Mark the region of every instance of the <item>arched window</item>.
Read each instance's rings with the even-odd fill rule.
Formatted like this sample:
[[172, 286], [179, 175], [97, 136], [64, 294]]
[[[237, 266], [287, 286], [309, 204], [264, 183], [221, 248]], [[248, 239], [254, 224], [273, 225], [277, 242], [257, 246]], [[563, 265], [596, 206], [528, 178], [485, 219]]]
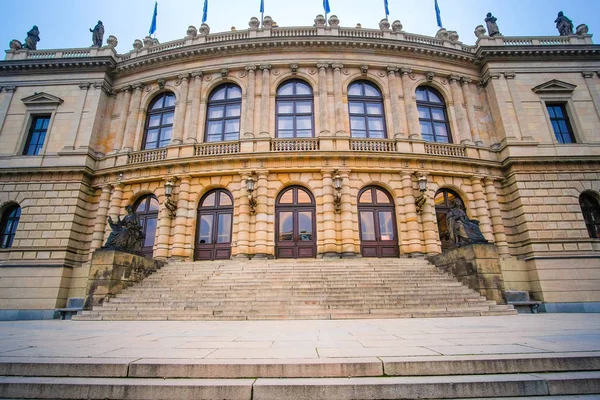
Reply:
[[171, 92], [165, 92], [157, 96], [150, 104], [147, 115], [143, 144], [142, 149], [153, 149], [165, 147], [171, 142], [175, 108], [175, 95]]
[[399, 252], [394, 202], [390, 194], [383, 189], [375, 186], [369, 186], [359, 191], [358, 200], [359, 223], [361, 246], [361, 253], [363, 257], [399, 257]]
[[305, 188], [298, 186], [293, 186], [285, 189], [277, 196], [275, 204], [275, 250], [277, 258], [313, 258], [317, 256], [316, 237], [316, 204], [313, 195]]
[[7, 207], [3, 213], [0, 222], [0, 248], [8, 248], [12, 247], [12, 245], [19, 221], [21, 210], [19, 206], [14, 204]]
[[157, 198], [153, 195], [146, 195], [138, 200], [134, 205], [134, 209], [138, 217], [139, 222], [142, 227], [145, 237], [142, 249], [142, 254], [146, 257], [152, 257], [153, 253], [153, 248], [155, 240], [157, 227], [159, 208], [159, 203]]
[[592, 196], [592, 194], [584, 193], [580, 195], [579, 201], [586, 226], [588, 231], [589, 237], [594, 238], [600, 238], [600, 205], [597, 199]]
[[277, 128], [276, 133], [278, 138], [305, 138], [314, 136], [313, 109], [313, 93], [311, 87], [303, 81], [295, 79], [284, 83], [277, 89], [276, 106], [276, 110]]
[[375, 85], [367, 81], [357, 81], [348, 86], [348, 102], [349, 108], [351, 136], [357, 138], [362, 138], [381, 139], [386, 138], [386, 131], [384, 117], [383, 99], [380, 91]]
[[205, 142], [209, 142], [230, 141], [239, 139], [240, 129], [241, 103], [242, 92], [239, 86], [231, 83], [226, 83], [215, 88], [209, 97], [208, 103]]
[[451, 209], [455, 199], [461, 199], [457, 193], [448, 189], [440, 189], [436, 194], [434, 199], [436, 215], [438, 227], [439, 235], [443, 250], [454, 246], [454, 242], [450, 240], [448, 229], [446, 222], [446, 215], [450, 209]]
[[231, 259], [232, 246], [233, 210], [234, 207], [233, 198], [230, 192], [224, 189], [215, 189], [204, 195], [199, 204], [198, 211], [198, 221], [196, 237], [195, 254], [195, 260], [206, 260]]
[[418, 111], [422, 137], [426, 141], [431, 142], [452, 143], [452, 139], [444, 100], [440, 93], [434, 88], [427, 86], [422, 86], [417, 88], [416, 93]]

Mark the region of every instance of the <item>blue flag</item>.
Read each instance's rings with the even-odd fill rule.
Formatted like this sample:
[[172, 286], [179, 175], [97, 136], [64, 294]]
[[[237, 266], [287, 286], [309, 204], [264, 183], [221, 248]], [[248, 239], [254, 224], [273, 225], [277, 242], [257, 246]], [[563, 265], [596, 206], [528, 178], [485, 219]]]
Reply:
[[152, 35], [156, 30], [157, 11], [157, 2], [155, 2], [155, 5], [152, 19], [151, 26], [149, 31], [149, 35]]
[[389, 11], [388, 0], [384, 0], [384, 2], [386, 18], [387, 19], [390, 13]]
[[329, 0], [323, 0], [323, 5], [326, 16], [329, 12], [330, 14], [330, 9]]
[[259, 11], [262, 13], [264, 12], [264, 0], [261, 0], [260, 9]]
[[202, 24], [204, 24], [205, 23], [207, 19], [208, 5], [208, 0], [205, 0], [204, 2], [203, 13], [202, 20]]
[[441, 13], [438, 4], [437, 0], [435, 0], [435, 8], [437, 23], [438, 27], [443, 28], [442, 22], [441, 19]]

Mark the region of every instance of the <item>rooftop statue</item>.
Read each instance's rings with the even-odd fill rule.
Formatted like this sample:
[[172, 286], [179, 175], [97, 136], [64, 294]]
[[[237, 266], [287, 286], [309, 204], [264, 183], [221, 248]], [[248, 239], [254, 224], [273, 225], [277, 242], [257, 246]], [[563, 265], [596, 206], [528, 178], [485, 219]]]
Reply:
[[488, 35], [491, 37], [498, 35], [501, 35], [498, 26], [496, 22], [497, 18], [493, 16], [491, 12], [488, 12], [486, 16], [485, 20], [487, 27]]
[[132, 206], [129, 205], [124, 208], [128, 214], [121, 220], [120, 215], [115, 223], [109, 215], [108, 221], [112, 231], [102, 249], [122, 251], [137, 254], [141, 254], [141, 250], [145, 236], [142, 228], [139, 222], [137, 215], [133, 210]]
[[105, 32], [104, 27], [102, 21], [98, 21], [97, 25], [92, 29], [90, 29], [90, 32], [92, 32], [92, 38], [93, 46], [100, 47], [102, 47], [104, 32]]
[[573, 33], [573, 24], [571, 20], [567, 17], [562, 13], [564, 12], [560, 11], [557, 18], [554, 22], [556, 23], [556, 28], [558, 29], [560, 36], [565, 36], [572, 35]]
[[39, 34], [40, 34], [38, 27], [34, 25], [31, 30], [27, 32], [27, 38], [25, 39], [25, 43], [24, 48], [27, 49], [32, 50], [36, 50], [37, 48], [37, 44], [40, 40]]
[[487, 243], [479, 227], [479, 221], [468, 218], [462, 207], [463, 205], [461, 199], [455, 199], [451, 208], [446, 215], [446, 222], [448, 230], [449, 239], [458, 247], [471, 244]]

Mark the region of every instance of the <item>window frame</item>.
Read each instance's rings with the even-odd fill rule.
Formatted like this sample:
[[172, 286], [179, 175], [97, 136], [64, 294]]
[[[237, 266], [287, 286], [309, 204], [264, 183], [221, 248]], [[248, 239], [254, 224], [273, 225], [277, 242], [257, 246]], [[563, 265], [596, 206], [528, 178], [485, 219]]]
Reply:
[[[591, 239], [600, 239], [600, 202], [597, 197], [593, 194], [589, 192], [582, 192], [579, 197], [579, 203], [583, 217], [584, 221], [588, 234]], [[582, 200], [587, 198], [591, 199], [591, 202], [595, 203], [595, 205], [583, 207]], [[593, 216], [594, 212], [597, 216], [599, 220], [595, 221]]]
[[[287, 80], [279, 85], [276, 91], [275, 112], [275, 128], [276, 138], [283, 139], [306, 139], [315, 137], [314, 99], [314, 92], [312, 86], [304, 80], [295, 78]], [[311, 134], [307, 137], [298, 137], [297, 121], [297, 117], [305, 117], [310, 115], [311, 119]], [[292, 137], [280, 137], [279, 120], [279, 116], [286, 117], [292, 117], [293, 119]], [[293, 112], [291, 113], [279, 114], [279, 102], [293, 102]], [[311, 108], [310, 113], [298, 113], [296, 108], [297, 102], [306, 102], [310, 101]], [[304, 95], [295, 94], [297, 82], [305, 85], [310, 89], [310, 94]], [[282, 88], [289, 84], [293, 84], [293, 94], [289, 95], [279, 95], [278, 93]], [[284, 131], [289, 131], [289, 129], [285, 129]]]
[[[545, 104], [547, 117], [550, 123], [550, 127], [551, 131], [554, 135], [553, 139], [560, 144], [578, 144], [577, 140], [569, 114], [568, 107], [568, 102], [564, 102], [546, 101]], [[564, 133], [557, 132], [554, 128], [553, 121], [565, 121], [567, 128], [570, 142], [563, 142], [560, 138], [564, 139]], [[563, 118], [557, 118], [552, 116], [550, 112], [550, 107], [560, 107], [561, 111], [563, 115]]]
[[[26, 156], [38, 156], [43, 155], [48, 141], [48, 138], [52, 120], [52, 114], [44, 113], [31, 113], [28, 119], [29, 121], [26, 135], [22, 150], [21, 155]], [[44, 131], [44, 138], [41, 145], [39, 143], [36, 146], [37, 152], [31, 153], [28, 151], [31, 146], [31, 142], [34, 132], [36, 131], [35, 126], [38, 120], [43, 118], [48, 120], [47, 126], [45, 130], [39, 130], [40, 132]]]
[[[350, 83], [347, 88], [348, 117], [350, 133], [350, 137], [354, 139], [377, 140], [384, 140], [389, 138], [387, 129], [384, 99], [382, 90], [374, 83], [368, 80], [360, 79]], [[371, 137], [369, 126], [369, 118], [381, 118], [383, 126], [383, 137]], [[365, 126], [365, 137], [354, 136], [352, 125], [352, 117], [357, 117], [364, 118]], [[367, 104], [376, 104], [381, 106], [381, 114], [369, 114], [368, 111]], [[353, 113], [351, 110], [351, 103], [362, 103], [363, 107], [364, 113]], [[378, 92], [379, 96], [366, 96], [364, 86], [366, 85], [372, 87]], [[361, 84], [361, 95], [351, 95], [350, 92], [352, 85]]]
[[[16, 234], [19, 223], [22, 210], [19, 204], [12, 203], [4, 207], [0, 220], [0, 249], [8, 249], [12, 248]], [[11, 214], [15, 212], [16, 210], [18, 214], [15, 218]], [[8, 235], [8, 240], [5, 246], [5, 239]], [[6, 231], [8, 227], [11, 230], [7, 233]]]
[[[146, 118], [142, 140], [141, 150], [154, 150], [167, 147], [169, 145], [160, 146], [162, 131], [166, 128], [171, 128], [171, 137], [169, 143], [173, 137], [173, 130], [175, 122], [175, 115], [177, 98], [174, 92], [169, 91], [165, 91], [154, 95], [146, 110]], [[156, 142], [156, 147], [151, 148], [147, 148], [147, 138], [149, 129], [158, 129], [158, 132]], [[173, 106], [164, 107], [154, 110], [150, 109], [160, 100], [162, 100], [164, 105], [165, 97], [169, 96], [172, 95], [175, 101]], [[163, 124], [162, 122], [164, 114], [168, 114], [172, 112], [173, 114], [173, 123], [169, 124]], [[159, 125], [150, 127], [149, 125], [152, 117], [160, 114], [160, 121]]]
[[[416, 105], [420, 128], [421, 128], [421, 122], [425, 122], [431, 125], [433, 136], [433, 141], [424, 138], [422, 129], [420, 129], [420, 137], [427, 142], [432, 143], [447, 143], [451, 144], [454, 143], [451, 130], [447, 104], [444, 97], [438, 89], [428, 85], [420, 85], [415, 90]], [[427, 94], [427, 101], [419, 100], [417, 97], [417, 92], [420, 89], [425, 89], [432, 92], [441, 99], [442, 103], [438, 103], [430, 101], [428, 91]], [[436, 134], [435, 123], [443, 123], [444, 123], [446, 129], [448, 142], [437, 140], [438, 136]], [[441, 110], [444, 116], [444, 120], [437, 120], [433, 118], [433, 110]], [[430, 116], [430, 118], [422, 118], [419, 114], [419, 107], [427, 108]]]
[[[243, 115], [242, 105], [243, 91], [241, 86], [232, 82], [226, 82], [217, 86], [210, 91], [206, 105], [205, 128], [203, 138], [203, 143], [213, 143], [237, 141], [240, 140], [241, 132], [242, 113]], [[209, 136], [209, 127], [210, 123], [216, 121], [222, 121], [221, 133], [220, 134], [221, 140], [208, 140]], [[237, 138], [225, 140], [225, 136], [227, 133], [225, 132], [226, 122], [238, 120], [238, 125]], [[210, 118], [211, 106], [223, 106], [223, 116], [219, 118]], [[239, 104], [240, 114], [234, 117], [227, 117], [227, 106], [235, 105]], [[219, 90], [225, 86], [226, 90], [225, 99], [219, 100], [211, 100], [211, 97]], [[235, 87], [239, 89], [241, 97], [232, 99], [227, 98], [230, 87]]]

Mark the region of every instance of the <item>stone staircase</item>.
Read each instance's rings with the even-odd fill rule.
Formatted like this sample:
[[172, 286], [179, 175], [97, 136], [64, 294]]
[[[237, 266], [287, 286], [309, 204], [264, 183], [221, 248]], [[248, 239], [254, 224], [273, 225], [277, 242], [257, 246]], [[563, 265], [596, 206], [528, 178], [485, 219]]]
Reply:
[[319, 319], [402, 318], [508, 315], [517, 314], [512, 306], [498, 305], [466, 287], [425, 260], [419, 259], [380, 259], [332, 260], [273, 260], [194, 262], [171, 263], [139, 283], [101, 305], [74, 317], [73, 320], [252, 320]]

